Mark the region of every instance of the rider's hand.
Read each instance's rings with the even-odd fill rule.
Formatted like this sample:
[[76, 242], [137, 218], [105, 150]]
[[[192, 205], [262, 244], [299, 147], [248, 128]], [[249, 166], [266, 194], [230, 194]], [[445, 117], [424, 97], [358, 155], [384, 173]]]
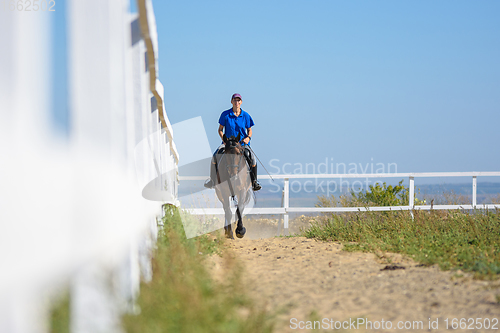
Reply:
[[243, 140], [243, 141], [245, 144], [249, 144], [250, 140], [250, 138], [249, 137], [245, 137]]

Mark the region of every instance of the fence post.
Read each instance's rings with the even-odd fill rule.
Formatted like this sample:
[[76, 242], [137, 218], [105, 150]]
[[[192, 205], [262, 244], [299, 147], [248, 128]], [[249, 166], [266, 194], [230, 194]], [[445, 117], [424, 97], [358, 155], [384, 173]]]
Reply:
[[409, 205], [410, 209], [413, 209], [414, 205], [414, 178], [415, 177], [411, 176], [409, 178]]
[[284, 181], [284, 203], [283, 207], [285, 208], [284, 219], [284, 234], [285, 236], [288, 235], [288, 231], [289, 225], [288, 226], [289, 218], [288, 214], [289, 202], [289, 178], [285, 178]]
[[[282, 214], [279, 214], [278, 225], [277, 237], [278, 236], [282, 235], [281, 234], [281, 226], [282, 218], [283, 218]], [[283, 207], [284, 201], [284, 195], [285, 191], [283, 189], [282, 194], [281, 203], [281, 207]]]
[[414, 217], [413, 211], [414, 207], [414, 178], [415, 177], [411, 176], [409, 178], [409, 203], [410, 213], [413, 221]]
[[472, 208], [475, 209], [477, 204], [477, 176], [473, 176], [472, 191]]

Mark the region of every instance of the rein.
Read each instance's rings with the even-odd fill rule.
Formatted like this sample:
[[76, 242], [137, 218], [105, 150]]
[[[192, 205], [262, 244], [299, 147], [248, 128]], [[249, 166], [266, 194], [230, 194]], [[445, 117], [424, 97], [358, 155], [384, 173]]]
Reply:
[[[230, 154], [236, 156], [240, 156], [240, 161], [236, 164], [227, 164], [226, 167], [228, 173], [230, 168], [236, 168], [237, 170], [237, 174], [240, 170], [241, 162], [241, 157], [245, 157], [243, 155], [243, 149], [239, 143], [237, 141], [233, 140], [228, 140], [228, 141], [225, 146], [224, 153], [225, 154]], [[236, 157], [234, 160], [233, 158], [233, 163], [235, 163]]]

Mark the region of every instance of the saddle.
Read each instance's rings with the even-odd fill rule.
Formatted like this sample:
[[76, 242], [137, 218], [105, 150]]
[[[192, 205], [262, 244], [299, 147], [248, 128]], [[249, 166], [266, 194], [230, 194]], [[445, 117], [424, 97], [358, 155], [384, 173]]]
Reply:
[[[257, 180], [257, 167], [256, 162], [252, 153], [250, 149], [243, 149], [243, 154], [245, 158], [247, 166], [247, 170], [249, 171], [253, 191], [257, 191], [261, 189], [261, 185]], [[225, 153], [225, 146], [221, 146], [213, 155], [212, 165], [210, 171], [210, 178], [205, 182], [204, 186], [207, 188], [212, 188], [216, 183], [217, 171], [219, 167], [218, 163], [219, 164], [223, 154]], [[225, 143], [227, 139], [224, 133], [223, 140]], [[235, 141], [239, 142], [240, 135], [239, 134]], [[221, 158], [216, 157], [221, 154]]]

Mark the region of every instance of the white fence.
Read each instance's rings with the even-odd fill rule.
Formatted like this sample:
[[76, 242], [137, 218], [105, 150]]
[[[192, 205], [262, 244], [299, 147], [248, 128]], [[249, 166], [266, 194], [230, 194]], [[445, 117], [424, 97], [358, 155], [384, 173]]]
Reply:
[[[129, 0], [66, 0], [69, 121], [68, 135], [62, 135], [54, 124], [50, 97], [54, 93], [51, 78], [51, 12], [0, 11], [0, 147], [0, 332], [19, 333], [48, 332], [48, 311], [59, 292], [69, 290], [71, 299], [71, 332], [94, 333], [120, 332], [120, 315], [125, 311], [134, 311], [134, 300], [138, 293], [140, 279], [150, 280], [152, 274], [150, 259], [156, 236], [156, 219], [163, 203], [177, 204], [177, 155], [170, 123], [163, 107], [163, 89], [157, 78], [158, 60], [155, 22], [150, 0], [138, 0], [139, 16], [129, 13]], [[55, 10], [61, 10], [61, 3], [57, 2]]]
[[[283, 217], [285, 233], [287, 233], [289, 225], [289, 213], [312, 213], [335, 212], [379, 211], [410, 210], [431, 210], [470, 209], [500, 209], [500, 205], [496, 204], [477, 204], [477, 177], [483, 177], [500, 176], [500, 172], [435, 172], [431, 173], [386, 173], [364, 174], [294, 174], [258, 175], [259, 179], [284, 179], [284, 187], [282, 197], [282, 207], [258, 208], [252, 208], [246, 211], [245, 214], [281, 214]], [[409, 204], [405, 206], [386, 206], [354, 207], [290, 207], [290, 179], [353, 179], [360, 178], [366, 179], [371, 178], [405, 178], [409, 179]], [[414, 200], [415, 178], [428, 178], [431, 177], [471, 177], [472, 200], [470, 204], [458, 205], [415, 205]], [[224, 215], [223, 208], [190, 208], [185, 210], [194, 215]], [[182, 181], [202, 180], [207, 177], [191, 176], [184, 176], [179, 178]]]

